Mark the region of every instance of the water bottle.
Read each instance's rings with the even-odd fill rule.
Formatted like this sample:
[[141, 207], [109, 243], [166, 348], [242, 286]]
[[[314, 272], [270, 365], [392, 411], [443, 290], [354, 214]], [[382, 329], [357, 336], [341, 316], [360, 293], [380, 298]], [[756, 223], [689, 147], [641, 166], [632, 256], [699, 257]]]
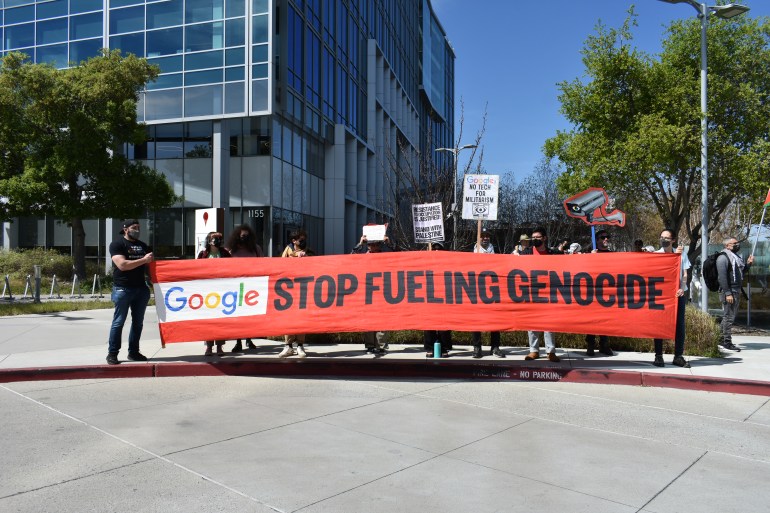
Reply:
[[434, 342], [434, 358], [441, 358], [441, 353], [442, 347], [441, 342], [437, 340], [437, 341]]

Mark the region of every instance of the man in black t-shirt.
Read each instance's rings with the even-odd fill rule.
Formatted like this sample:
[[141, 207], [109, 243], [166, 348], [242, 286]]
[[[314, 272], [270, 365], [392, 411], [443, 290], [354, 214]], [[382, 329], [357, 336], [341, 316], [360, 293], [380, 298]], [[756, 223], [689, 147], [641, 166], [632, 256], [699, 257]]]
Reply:
[[150, 292], [145, 280], [148, 263], [152, 261], [153, 255], [146, 244], [139, 240], [140, 226], [136, 218], [123, 221], [121, 232], [123, 236], [110, 244], [109, 250], [113, 264], [113, 281], [112, 298], [115, 308], [112, 324], [109, 332], [107, 363], [111, 365], [119, 364], [118, 353], [121, 347], [122, 332], [130, 307], [132, 320], [128, 341], [128, 359], [132, 361], [147, 361], [146, 357], [139, 352], [139, 345], [145, 312], [150, 296]]

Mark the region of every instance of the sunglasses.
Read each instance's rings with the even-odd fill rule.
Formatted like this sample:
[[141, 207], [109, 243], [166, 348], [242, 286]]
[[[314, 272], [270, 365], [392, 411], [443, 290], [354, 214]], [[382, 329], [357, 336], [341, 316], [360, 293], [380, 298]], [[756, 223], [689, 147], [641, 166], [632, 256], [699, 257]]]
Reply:
[[600, 236], [597, 238], [604, 240], [610, 239], [612, 237], [608, 236]]

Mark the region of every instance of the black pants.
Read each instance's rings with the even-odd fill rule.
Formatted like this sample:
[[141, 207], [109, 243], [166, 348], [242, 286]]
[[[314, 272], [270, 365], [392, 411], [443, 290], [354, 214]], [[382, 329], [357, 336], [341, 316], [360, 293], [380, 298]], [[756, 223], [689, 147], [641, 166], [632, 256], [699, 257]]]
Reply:
[[[499, 348], [500, 344], [500, 332], [498, 331], [496, 332], [490, 332], [490, 346], [492, 349]], [[473, 346], [479, 347], [482, 345], [481, 340], [481, 332], [473, 332], [472, 334]]]
[[[678, 306], [675, 333], [675, 341], [674, 356], [683, 356], [685, 337], [685, 312], [687, 301], [686, 294], [678, 298]], [[662, 356], [663, 352], [663, 339], [654, 339], [655, 352], [656, 356]]]
[[586, 335], [585, 339], [586, 343], [588, 349], [595, 349], [595, 340], [597, 336], [599, 337], [599, 346], [601, 350], [609, 349], [609, 340], [606, 335]]
[[434, 347], [434, 343], [437, 341], [441, 343], [441, 351], [442, 353], [452, 349], [452, 340], [451, 331], [447, 330], [437, 331], [433, 330], [424, 331], [424, 350], [427, 352], [433, 353]]

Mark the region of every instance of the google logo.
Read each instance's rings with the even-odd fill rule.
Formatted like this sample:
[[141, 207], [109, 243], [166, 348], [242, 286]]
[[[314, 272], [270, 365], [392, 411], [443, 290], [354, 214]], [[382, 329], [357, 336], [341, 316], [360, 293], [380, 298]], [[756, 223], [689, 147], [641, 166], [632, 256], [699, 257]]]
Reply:
[[219, 318], [266, 314], [268, 288], [268, 277], [255, 277], [253, 278], [240, 278], [190, 281], [156, 284], [156, 297], [163, 297], [162, 311], [159, 311], [161, 322]]

